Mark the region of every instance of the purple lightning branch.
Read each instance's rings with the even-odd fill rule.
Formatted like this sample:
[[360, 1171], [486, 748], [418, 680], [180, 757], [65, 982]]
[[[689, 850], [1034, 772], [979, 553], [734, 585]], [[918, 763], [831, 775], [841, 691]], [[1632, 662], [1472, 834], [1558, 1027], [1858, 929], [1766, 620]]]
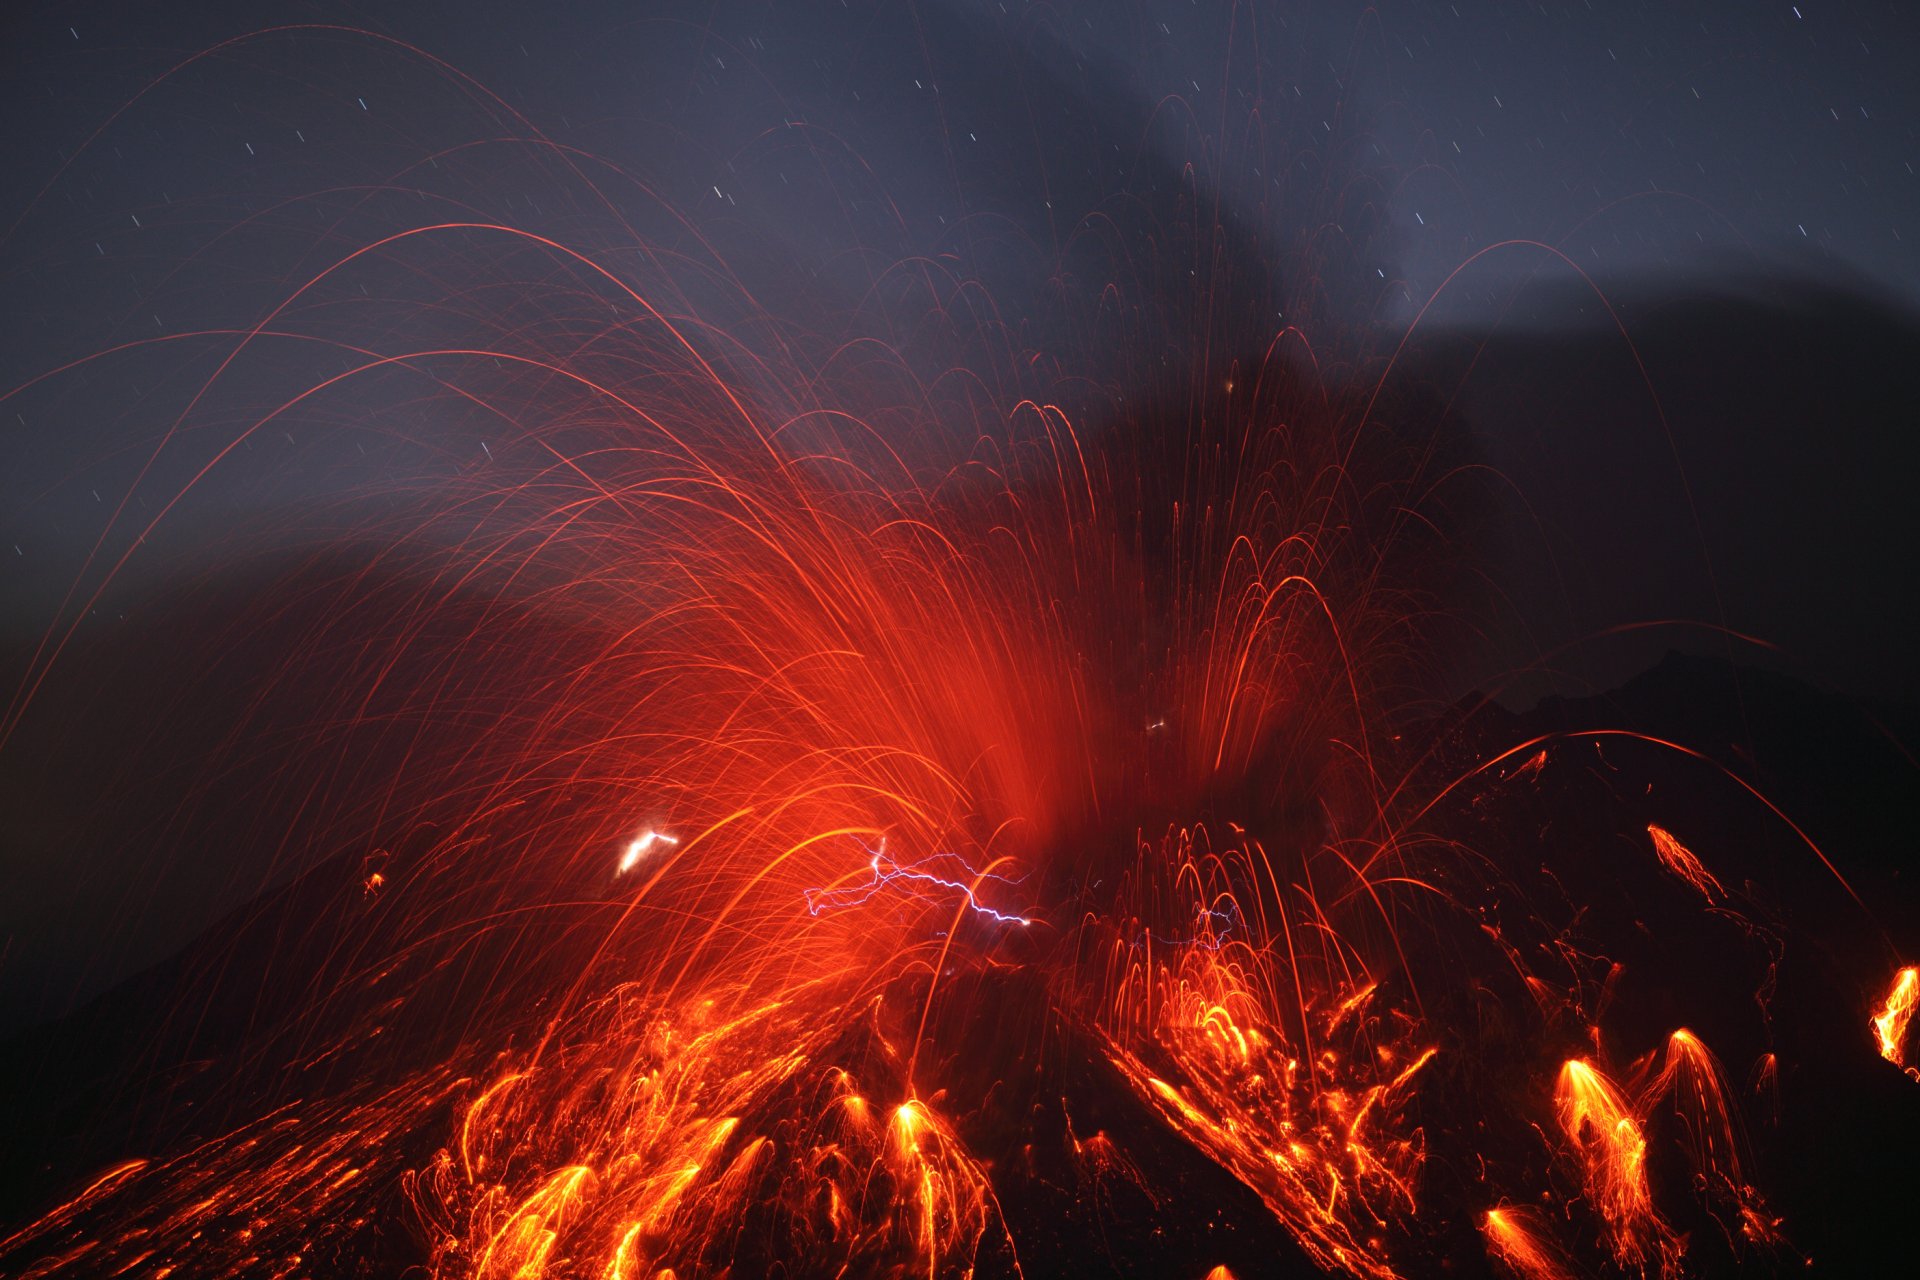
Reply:
[[[999, 924], [1032, 925], [1030, 918], [997, 910], [979, 901], [974, 887], [987, 881], [1013, 886], [1020, 881], [991, 873], [976, 873], [964, 859], [955, 854], [939, 853], [914, 864], [902, 864], [887, 857], [884, 838], [878, 850], [871, 852], [868, 864], [870, 879], [858, 884], [803, 890], [809, 914], [862, 905], [889, 888], [897, 888], [916, 896], [923, 896], [936, 888], [961, 894], [972, 911]], [[944, 871], [948, 866], [958, 869], [949, 874], [940, 874], [934, 867]]]

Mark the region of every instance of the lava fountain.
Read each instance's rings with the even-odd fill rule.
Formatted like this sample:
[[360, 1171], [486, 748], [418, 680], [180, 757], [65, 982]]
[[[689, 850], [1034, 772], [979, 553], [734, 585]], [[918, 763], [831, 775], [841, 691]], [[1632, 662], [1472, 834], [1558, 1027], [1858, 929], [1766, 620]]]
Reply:
[[[226, 622], [233, 636], [317, 600], [241, 720], [297, 740], [259, 814], [298, 792], [301, 840], [352, 871], [350, 895], [308, 917], [273, 954], [299, 978], [232, 1056], [215, 1094], [232, 1118], [74, 1185], [0, 1243], [0, 1267], [20, 1276], [421, 1274], [444, 1278], [1051, 1275], [1072, 1255], [1033, 1226], [1050, 1188], [1077, 1187], [1066, 1222], [1098, 1221], [1102, 1204], [1194, 1218], [1183, 1160], [1272, 1241], [1274, 1264], [1387, 1280], [1455, 1258], [1534, 1279], [1578, 1273], [1576, 1254], [1626, 1273], [1689, 1274], [1696, 1246], [1680, 1220], [1718, 1222], [1742, 1266], [1786, 1259], [1791, 1232], [1757, 1189], [1736, 1093], [1699, 1035], [1676, 1028], [1641, 1060], [1609, 1056], [1594, 944], [1551, 910], [1518, 909], [1517, 872], [1445, 826], [1454, 800], [1491, 806], [1609, 735], [1528, 738], [1454, 768], [1414, 731], [1416, 700], [1460, 585], [1480, 475], [1371, 333], [1324, 304], [1345, 265], [1326, 229], [1364, 236], [1366, 185], [1307, 191], [1297, 244], [1249, 234], [1221, 211], [1287, 144], [1241, 126], [1191, 139], [1158, 209], [1130, 196], [1093, 208], [1055, 256], [1045, 308], [997, 298], [961, 253], [898, 256], [853, 301], [763, 298], [678, 209], [679, 239], [648, 233], [622, 254], [496, 216], [430, 216], [347, 242], [331, 229], [297, 277], [248, 322], [167, 338], [212, 354], [149, 468], [227, 423], [212, 457], [162, 503], [127, 506], [46, 633], [4, 723], [11, 733], [61, 671], [80, 618], [193, 487], [253, 441], [365, 393], [492, 422], [486, 452], [360, 517], [338, 544], [375, 550], [348, 570], [316, 559]], [[1661, 825], [1647, 824], [1654, 882], [1772, 939], [1759, 907]], [[563, 145], [533, 141], [542, 172], [614, 210], [617, 184]], [[1878, 1053], [1902, 1067], [1917, 982], [1908, 967], [1870, 1023]], [[1476, 1003], [1517, 1010], [1528, 1034], [1494, 1045]], [[283, 350], [323, 353], [331, 371], [285, 386]], [[1684, 765], [1693, 753], [1620, 733]], [[85, 376], [120, 348], [48, 376]], [[295, 691], [320, 709], [288, 722]]]

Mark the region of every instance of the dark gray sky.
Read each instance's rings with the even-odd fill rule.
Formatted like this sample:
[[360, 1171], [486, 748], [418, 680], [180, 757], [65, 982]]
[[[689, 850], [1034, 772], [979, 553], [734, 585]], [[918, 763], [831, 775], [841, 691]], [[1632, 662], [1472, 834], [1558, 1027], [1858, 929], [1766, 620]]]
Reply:
[[[533, 131], [621, 164], [723, 236], [826, 271], [843, 270], [849, 242], [883, 255], [949, 247], [964, 215], [1000, 217], [1044, 249], [1118, 185], [1151, 175], [1157, 122], [1188, 111], [1204, 130], [1257, 115], [1307, 148], [1322, 147], [1374, 182], [1388, 232], [1355, 252], [1379, 271], [1380, 295], [1344, 300], [1391, 331], [1434, 298], [1427, 328], [1556, 324], [1515, 282], [1572, 274], [1547, 251], [1489, 247], [1515, 238], [1548, 244], [1599, 281], [1709, 275], [1731, 250], [1758, 254], [1775, 269], [1920, 300], [1920, 25], [1902, 4], [1202, 4], [1189, 1], [1037, 5], [987, 0], [707, 3], [43, 5], [8, 18], [3, 55], [10, 235], [0, 249], [6, 387], [115, 343], [256, 320], [327, 256], [310, 229], [369, 183], [426, 189], [442, 217], [462, 209], [592, 246], [624, 235], [557, 165], [477, 144]], [[192, 363], [185, 345], [115, 360], [13, 397], [0, 484], [0, 589], [26, 622], [64, 591], [160, 426], [178, 416]], [[345, 456], [260, 457], [260, 441], [206, 479], [169, 528], [356, 486], [364, 479]], [[871, 176], [833, 226], [734, 189], [799, 160], [766, 143], [767, 131], [804, 118]], [[402, 227], [419, 212], [392, 201], [343, 221], [330, 247]], [[196, 471], [203, 455], [175, 447], [132, 503], [153, 505]], [[1258, 232], [1288, 242], [1299, 206], [1241, 211]], [[236, 370], [238, 401], [264, 399], [287, 369]], [[409, 461], [382, 454], [373, 473], [389, 479]], [[357, 27], [254, 36], [269, 27]]]

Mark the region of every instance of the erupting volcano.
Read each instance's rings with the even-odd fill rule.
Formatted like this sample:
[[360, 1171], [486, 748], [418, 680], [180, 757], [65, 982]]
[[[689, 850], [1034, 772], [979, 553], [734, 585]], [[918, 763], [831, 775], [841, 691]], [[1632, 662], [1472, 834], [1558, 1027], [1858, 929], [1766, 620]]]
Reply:
[[[1647, 1275], [1782, 1274], [1886, 1247], [1822, 1206], [1911, 1202], [1915, 1171], [1859, 1166], [1814, 1190], [1807, 1134], [1913, 1133], [1920, 1102], [1911, 890], [1873, 834], [1913, 776], [1896, 740], [1786, 678], [1734, 662], [1766, 652], [1706, 606], [1707, 658], [1675, 658], [1610, 699], [1553, 699], [1525, 714], [1448, 684], [1505, 614], [1514, 488], [1469, 427], [1462, 397], [1497, 342], [1428, 343], [1428, 315], [1498, 260], [1586, 279], [1572, 252], [1527, 240], [1467, 251], [1424, 298], [1389, 270], [1399, 196], [1432, 161], [1419, 127], [1353, 116], [1366, 49], [1328, 78], [1264, 6], [1222, 6], [1213, 63], [1227, 84], [1120, 108], [1073, 54], [1075, 21], [883, 9], [845, 47], [918, 49], [876, 82], [930, 114], [963, 208], [920, 196], [846, 122], [891, 110], [880, 93], [826, 108], [777, 77], [720, 107], [687, 97], [659, 145], [700, 152], [724, 115], [733, 148], [687, 181], [611, 158], [409, 39], [320, 22], [250, 30], [153, 71], [21, 205], [10, 243], [51, 243], [57, 205], [97, 157], [209, 93], [298, 80], [333, 165], [148, 208], [138, 321], [8, 382], [8, 408], [39, 424], [116, 395], [112, 449], [51, 445], [69, 482], [99, 462], [114, 478], [10, 673], [0, 757], [66, 759], [44, 744], [116, 707], [90, 839], [172, 874], [230, 856], [253, 878], [172, 962], [13, 1045], [9, 1110], [46, 1109], [10, 1168], [0, 1272], [23, 1276], [842, 1277]], [[960, 152], [1011, 118], [1044, 183], [981, 184]], [[1664, 424], [1660, 387], [1605, 289], [1589, 289], [1628, 394]], [[661, 25], [712, 76], [760, 56], [763, 30]], [[380, 99], [353, 76], [433, 98], [374, 147], [343, 131]], [[1794, 750], [1870, 760], [1841, 783], [1779, 781]]]

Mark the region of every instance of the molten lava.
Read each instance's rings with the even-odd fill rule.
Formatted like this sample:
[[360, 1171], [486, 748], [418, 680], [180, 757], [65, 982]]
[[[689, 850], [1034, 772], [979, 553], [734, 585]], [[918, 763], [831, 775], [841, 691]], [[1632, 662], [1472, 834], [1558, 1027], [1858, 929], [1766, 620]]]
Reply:
[[1916, 1009], [1920, 1004], [1920, 967], [1909, 967], [1899, 970], [1883, 1003], [1871, 1020], [1871, 1026], [1878, 1051], [1881, 1057], [1920, 1081], [1920, 1069], [1910, 1064], [1908, 1056], [1908, 1034]]

